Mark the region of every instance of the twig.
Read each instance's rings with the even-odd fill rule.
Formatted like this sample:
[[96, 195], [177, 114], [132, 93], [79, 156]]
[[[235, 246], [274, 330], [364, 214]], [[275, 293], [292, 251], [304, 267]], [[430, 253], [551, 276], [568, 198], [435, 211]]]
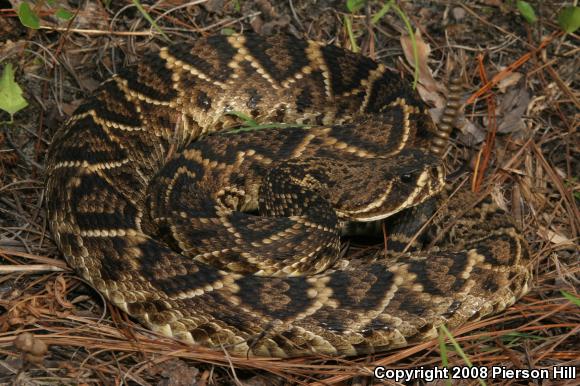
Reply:
[[498, 83], [509, 75], [514, 71], [525, 63], [534, 55], [543, 49], [555, 39], [563, 34], [563, 32], [556, 32], [551, 35], [542, 41], [538, 47], [532, 51], [525, 54], [512, 63], [503, 70], [497, 74], [489, 81], [476, 92], [470, 96], [466, 102], [466, 104], [471, 104], [475, 102], [475, 100], [487, 92]]
[[33, 264], [31, 265], [0, 265], [0, 273], [7, 274], [5, 273], [22, 272], [34, 272], [32, 273], [49, 271], [50, 272], [59, 272], [66, 271], [62, 268], [57, 266], [40, 264]]

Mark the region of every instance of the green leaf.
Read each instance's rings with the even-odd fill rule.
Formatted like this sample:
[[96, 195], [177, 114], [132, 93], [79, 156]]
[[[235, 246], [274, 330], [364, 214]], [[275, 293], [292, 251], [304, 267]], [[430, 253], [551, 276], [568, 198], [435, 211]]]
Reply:
[[20, 4], [18, 12], [18, 16], [20, 20], [23, 25], [29, 28], [36, 29], [40, 29], [40, 20], [37, 14], [33, 11], [28, 3], [24, 2]]
[[563, 9], [558, 17], [558, 23], [566, 33], [574, 33], [580, 26], [580, 7], [576, 6], [571, 6]]
[[516, 4], [517, 7], [519, 11], [526, 21], [531, 24], [536, 22], [537, 21], [537, 17], [533, 8], [528, 2], [524, 1], [518, 0]]
[[519, 338], [522, 338], [530, 340], [544, 340], [548, 339], [546, 337], [538, 336], [533, 334], [516, 332], [510, 332], [512, 333], [507, 333], [501, 336], [500, 338], [509, 344], [513, 342], [515, 342], [519, 340]]
[[11, 64], [9, 63], [4, 66], [4, 69], [0, 78], [0, 108], [10, 114], [12, 120], [15, 113], [28, 106], [28, 102], [22, 97], [22, 90], [18, 84], [14, 81], [14, 71]]
[[280, 123], [270, 123], [268, 124], [258, 124], [251, 126], [244, 126], [239, 128], [226, 131], [219, 134], [222, 135], [226, 135], [245, 132], [268, 129], [289, 128], [297, 128], [308, 129], [312, 126], [302, 124]]
[[[440, 354], [442, 362], [442, 366], [447, 368], [449, 367], [449, 363], [447, 351], [447, 347], [445, 343], [445, 337], [443, 331], [440, 329], [438, 336], [439, 347], [440, 349]], [[447, 386], [451, 386], [452, 385], [451, 381], [448, 377], [446, 380], [446, 384]]]
[[403, 10], [396, 4], [392, 3], [393, 8], [398, 15], [404, 23], [410, 38], [413, 51], [414, 67], [414, 78], [412, 86], [414, 90], [416, 89], [419, 77], [419, 64], [418, 66], [419, 61], [418, 48], [417, 43], [415, 39], [415, 34], [409, 19]]
[[377, 23], [389, 10], [393, 4], [395, 0], [391, 0], [382, 5], [384, 6], [372, 17], [371, 22], [373, 25]]
[[346, 5], [346, 6], [349, 11], [349, 12], [354, 13], [361, 9], [364, 5], [365, 4], [365, 0], [347, 0]]
[[159, 32], [160, 34], [166, 41], [171, 42], [171, 40], [165, 33], [157, 24], [155, 21], [143, 7], [140, 2], [139, 0], [132, 0], [132, 1], [135, 6], [146, 20], [151, 24], [153, 28]]
[[233, 3], [234, 11], [238, 13], [241, 11], [241, 5], [239, 0], [233, 0]]
[[563, 290], [560, 291], [564, 297], [577, 306], [579, 306], [580, 308], [580, 297]]
[[353, 30], [352, 25], [351, 17], [347, 15], [343, 15], [344, 23], [346, 27], [348, 36], [351, 44], [351, 50], [356, 53], [360, 51], [360, 49], [356, 41]]
[[221, 35], [228, 36], [234, 35], [237, 32], [234, 29], [225, 27], [227, 28], [222, 28], [220, 31]]
[[226, 114], [235, 116], [242, 120], [245, 127], [253, 127], [258, 126], [258, 123], [253, 119], [249, 116], [241, 112], [237, 111], [231, 111]]
[[[467, 365], [469, 367], [473, 366], [467, 355], [462, 349], [451, 333], [445, 325], [440, 325], [439, 330], [439, 335], [445, 335], [450, 341], [454, 349]], [[485, 381], [479, 377], [478, 380], [481, 386], [487, 386]]]
[[61, 8], [60, 8], [55, 12], [55, 16], [60, 19], [66, 21], [70, 20], [73, 16], [73, 13], [65, 9]]

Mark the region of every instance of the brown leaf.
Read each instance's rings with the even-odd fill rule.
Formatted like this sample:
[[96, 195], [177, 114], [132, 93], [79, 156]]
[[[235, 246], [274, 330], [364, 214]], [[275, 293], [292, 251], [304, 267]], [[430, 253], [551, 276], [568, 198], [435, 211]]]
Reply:
[[186, 386], [192, 386], [197, 385], [199, 378], [199, 371], [196, 367], [188, 365], [188, 363], [182, 360], [176, 359], [172, 359], [161, 363], [151, 370], [153, 374], [160, 374], [163, 379], [158, 383], [159, 385]]
[[549, 241], [554, 244], [559, 245], [575, 245], [570, 239], [563, 235], [547, 228], [543, 226], [539, 226], [537, 233], [539, 236]]
[[100, 2], [94, 2], [90, 1], [88, 2], [84, 2], [73, 21], [73, 27], [79, 29], [90, 29], [107, 31], [110, 28], [109, 23], [109, 15]]
[[512, 89], [502, 98], [497, 110], [498, 118], [498, 132], [503, 133], [510, 133], [520, 131], [526, 127], [522, 118], [528, 107], [530, 100], [530, 95], [524, 87], [517, 89]]
[[434, 90], [430, 90], [421, 84], [417, 84], [417, 90], [422, 99], [432, 105], [438, 110], [442, 111], [446, 103], [446, 100], [442, 93]]
[[469, 145], [474, 145], [483, 142], [486, 136], [485, 130], [482, 129], [471, 121], [465, 118], [464, 124], [459, 126], [461, 133], [459, 137], [461, 141]]
[[[428, 58], [431, 51], [430, 46], [423, 40], [419, 30], [415, 34], [415, 40], [417, 48], [418, 56], [419, 82], [429, 91], [440, 91], [441, 89], [438, 84], [434, 79], [431, 71], [427, 64]], [[411, 39], [408, 35], [402, 35], [400, 40], [406, 60], [412, 66], [414, 66], [414, 60], [413, 47]]]
[[517, 72], [513, 72], [501, 80], [497, 85], [498, 88], [500, 92], [505, 93], [508, 88], [517, 84], [523, 75], [522, 74]]
[[42, 363], [44, 356], [48, 350], [48, 346], [40, 339], [39, 339], [32, 334], [27, 332], [19, 334], [14, 340], [13, 344], [15, 348], [24, 354], [24, 359], [30, 362], [35, 363]]

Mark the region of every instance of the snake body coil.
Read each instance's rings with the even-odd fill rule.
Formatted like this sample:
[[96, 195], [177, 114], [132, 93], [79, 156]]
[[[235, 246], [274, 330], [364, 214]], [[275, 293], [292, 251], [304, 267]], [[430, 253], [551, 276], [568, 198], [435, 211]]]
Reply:
[[[507, 215], [488, 202], [463, 212], [458, 207], [471, 196], [466, 192], [439, 215], [435, 226], [443, 228], [461, 213], [461, 218], [433, 250], [386, 256], [369, 253], [356, 260], [337, 263], [340, 225], [345, 222], [379, 220], [410, 207], [417, 206], [444, 189], [444, 173], [439, 159], [427, 151], [438, 134], [422, 103], [406, 82], [381, 64], [341, 49], [287, 37], [219, 36], [197, 41], [192, 47], [170, 46], [106, 81], [76, 112], [55, 136], [49, 152], [47, 194], [50, 225], [58, 245], [70, 265], [109, 300], [153, 330], [194, 343], [243, 355], [286, 357], [312, 354], [353, 355], [385, 350], [434, 337], [443, 322], [451, 328], [506, 308], [528, 290], [527, 245]], [[258, 122], [290, 122], [302, 125], [224, 134], [218, 132], [235, 124], [242, 114]]]

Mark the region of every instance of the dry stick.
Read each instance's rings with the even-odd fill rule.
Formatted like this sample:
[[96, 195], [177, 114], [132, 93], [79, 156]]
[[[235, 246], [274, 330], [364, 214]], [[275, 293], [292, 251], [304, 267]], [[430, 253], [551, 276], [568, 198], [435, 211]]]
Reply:
[[[558, 36], [563, 32], [557, 32], [544, 39], [536, 49], [523, 55], [505, 69], [494, 76], [491, 81], [488, 81], [483, 66], [481, 54], [478, 58], [480, 77], [485, 84], [467, 100], [466, 104], [474, 103], [475, 100], [489, 91], [499, 82], [525, 63], [537, 53], [545, 47]], [[487, 168], [493, 147], [497, 128], [495, 116], [495, 103], [493, 98], [493, 94], [486, 96], [488, 107], [488, 118], [491, 127], [487, 134], [483, 150], [483, 159], [480, 164], [479, 156], [472, 184], [472, 190], [475, 192], [479, 191], [485, 171]]]
[[[381, 366], [386, 366], [426, 349], [435, 344], [437, 339], [429, 341], [423, 343], [395, 353], [387, 357], [372, 363], [372, 367]], [[352, 374], [340, 374], [329, 378], [311, 383], [308, 385], [315, 386], [324, 386], [336, 383], [343, 382], [352, 378]], [[365, 372], [359, 375], [372, 375], [372, 370], [368, 367], [364, 367]]]
[[[128, 33], [128, 35], [134, 34], [133, 35], [135, 34], [133, 33]], [[492, 79], [492, 81], [493, 81], [493, 80]]]
[[[566, 161], [567, 171], [568, 175], [573, 175], [572, 168], [572, 163], [571, 159], [572, 157], [570, 153], [571, 141], [572, 136], [575, 129], [578, 124], [576, 120], [574, 124], [569, 123], [565, 114], [563, 114], [557, 102], [554, 107], [560, 116], [562, 120], [568, 128], [569, 136], [565, 139], [566, 147]], [[547, 71], [554, 80], [563, 93], [567, 95], [574, 104], [578, 110], [580, 107], [580, 102], [574, 93], [570, 89], [562, 80], [557, 72], [553, 68], [551, 64], [547, 64], [546, 67]]]
[[156, 23], [162, 19], [165, 18], [169, 19], [174, 25], [179, 25], [185, 28], [190, 28], [190, 25], [178, 19], [167, 15], [178, 10], [196, 5], [207, 2], [207, 0], [197, 0], [189, 2], [182, 4], [180, 4], [165, 11], [155, 9], [155, 7], [162, 2], [159, 2], [152, 6], [147, 7], [150, 13], [155, 13], [159, 15], [154, 19], [154, 23]]
[[580, 212], [575, 203], [575, 199], [571, 195], [570, 191], [565, 186], [561, 178], [553, 169], [547, 161], [538, 145], [534, 143], [532, 149], [537, 156], [544, 169], [548, 174], [564, 199], [565, 205], [568, 211], [573, 216], [570, 216], [570, 223], [573, 233], [573, 238], [578, 237], [580, 226]]
[[127, 36], [150, 36], [155, 35], [155, 32], [149, 31], [136, 31], [132, 32], [122, 31], [114, 31], [91, 29], [86, 29], [70, 28], [50, 26], [40, 26], [40, 29], [62, 32], [68, 32], [84, 34], [89, 35], [104, 35]]
[[[577, 324], [573, 323], [561, 323], [557, 324], [538, 326], [529, 326], [524, 329], [518, 328], [496, 331], [494, 335], [499, 336], [514, 331], [529, 331], [542, 330], [548, 328], [556, 328], [577, 327]], [[487, 325], [496, 324], [495, 320], [499, 318], [497, 317], [484, 321], [467, 326], [461, 327], [455, 331], [455, 335], [463, 334], [473, 330], [481, 328]], [[489, 332], [455, 338], [459, 341], [466, 341], [489, 336]], [[528, 317], [533, 316], [538, 316], [539, 318], [534, 320], [534, 322], [542, 319], [546, 316], [545, 310], [541, 309], [539, 312], [528, 314]], [[347, 379], [347, 375], [341, 376], [343, 375], [324, 380], [325, 383], [344, 380]], [[386, 365], [392, 363], [394, 358], [390, 357], [373, 364], [378, 365]], [[549, 313], [549, 315], [567, 308], [567, 305], [557, 307], [554, 311]], [[426, 342], [421, 345], [421, 349], [426, 345], [428, 346], [430, 342]], [[520, 316], [515, 316], [510, 319], [515, 319], [520, 318]], [[501, 321], [506, 321], [506, 317], [501, 317]], [[400, 359], [400, 355], [396, 359]]]
[[482, 87], [476, 92], [470, 96], [466, 102], [466, 104], [471, 104], [475, 102], [475, 100], [487, 92], [502, 80], [508, 76], [514, 71], [520, 67], [529, 60], [532, 56], [536, 54], [543, 49], [555, 39], [564, 33], [561, 31], [552, 34], [541, 42], [539, 46], [535, 49], [523, 55], [511, 64], [497, 74], [489, 81]]
[[469, 13], [483, 24], [484, 24], [494, 29], [496, 29], [505, 35], [512, 37], [524, 43], [528, 43], [527, 42], [513, 33], [489, 21], [482, 17], [476, 12], [466, 5], [459, 1], [457, 5], [462, 7], [465, 11]]
[[[538, 68], [528, 72], [527, 77], [529, 80], [537, 71], [543, 88], [546, 89], [548, 86], [545, 76], [541, 70], [546, 69], [559, 87], [575, 104], [577, 108], [580, 107], [577, 99], [575, 96], [561, 79], [557, 73], [553, 70], [552, 65], [558, 61], [558, 57], [547, 61], [547, 58], [542, 58], [543, 66], [537, 56], [534, 57], [534, 62]], [[554, 108], [562, 121], [568, 128], [569, 133], [571, 136], [574, 129], [573, 125], [571, 125], [566, 116], [561, 110], [558, 103], [554, 102]], [[572, 170], [570, 150], [571, 145], [570, 142], [570, 137], [565, 139], [566, 147], [566, 158], [567, 174], [572, 176]], [[531, 40], [529, 27], [525, 26], [528, 33], [528, 40]], [[566, 56], [566, 54], [562, 54], [562, 58]], [[559, 51], [559, 47], [555, 50]]]
[[561, 90], [565, 94], [569, 97], [576, 107], [576, 108], [580, 109], [580, 102], [576, 96], [564, 82], [550, 64], [546, 64], [545, 68]]
[[48, 257], [35, 255], [24, 252], [13, 250], [9, 250], [0, 248], [0, 256], [14, 256], [21, 257], [32, 260], [44, 263], [44, 265], [49, 265], [57, 267], [63, 270], [70, 270], [65, 262], [61, 260], [49, 258]]
[[[66, 31], [72, 33], [76, 33], [89, 35], [124, 36], [145, 36], [149, 37], [159, 34], [154, 31], [119, 31], [109, 30], [89, 29], [69, 28], [53, 26], [40, 26], [40, 29], [55, 31], [59, 32]], [[215, 23], [209, 26], [195, 30], [198, 32], [204, 32], [221, 26], [224, 27], [256, 16], [260, 14], [260, 12], [254, 12], [235, 19], [227, 19], [223, 21]], [[167, 28], [166, 31], [171, 32], [176, 29]]]
[[574, 335], [580, 330], [580, 326], [576, 326], [575, 328], [570, 331], [566, 334], [565, 334], [553, 344], [548, 348], [550, 349], [543, 350], [542, 354], [537, 358], [535, 358], [537, 362], [544, 358], [547, 355], [551, 353], [558, 346], [565, 340], [571, 336]]
[[[573, 124], [571, 124], [566, 116], [562, 111], [558, 103], [554, 103], [554, 107], [563, 123], [568, 127], [568, 135], [565, 139], [566, 147], [566, 157], [567, 175], [573, 175], [572, 168], [572, 158], [570, 149], [572, 145], [571, 143], [571, 139], [573, 136], [574, 131], [578, 125], [578, 121], [575, 120]], [[564, 93], [571, 96], [571, 98], [575, 103], [577, 108], [579, 107], [578, 100], [575, 96], [569, 89], [561, 80], [558, 74], [553, 70], [551, 66], [547, 66], [550, 73]]]
[[[378, 366], [382, 365], [385, 366], [414, 354], [435, 344], [437, 340], [431, 340], [410, 348], [396, 353], [390, 356], [373, 363], [373, 365]], [[311, 383], [310, 385], [320, 386], [334, 383], [343, 382], [353, 377], [349, 374], [343, 374], [341, 375], [337, 375], [322, 381]], [[487, 326], [485, 325], [486, 321], [481, 321], [456, 330], [456, 335], [466, 333], [473, 330]], [[521, 153], [533, 142], [531, 138], [519, 149], [518, 153], [509, 160], [505, 165], [511, 165], [520, 158]], [[462, 338], [455, 338], [459, 340], [472, 339], [473, 336]], [[487, 319], [487, 324], [493, 324], [493, 319]], [[515, 328], [506, 331], [516, 331], [520, 328]], [[514, 317], [514, 319], [519, 318], [519, 317]]]
[[[77, 9], [73, 16], [68, 22], [63, 34], [59, 36], [59, 41], [55, 53], [51, 57], [53, 62], [48, 74], [50, 78], [56, 72], [55, 67], [57, 63], [57, 59], [61, 52], [63, 48], [66, 39], [68, 35], [73, 22], [76, 18], [80, 10], [81, 9]], [[41, 140], [44, 129], [45, 119], [45, 114], [44, 109], [41, 109], [39, 115], [39, 119], [37, 131], [37, 140], [35, 144], [35, 151], [36, 159], [40, 159], [41, 148], [42, 142]], [[42, 97], [46, 100], [47, 98], [49, 81], [44, 81], [42, 87]], [[54, 99], [59, 99], [56, 95]], [[56, 100], [56, 101], [58, 105], [58, 100]]]
[[49, 271], [56, 272], [60, 272], [65, 271], [63, 268], [51, 265], [39, 264], [33, 264], [29, 265], [0, 265], [0, 273], [3, 274], [18, 272], [30, 272], [32, 273]]
[[[486, 136], [482, 153], [483, 153], [483, 159], [480, 165], [479, 161], [473, 175], [472, 186], [472, 192], [478, 192], [481, 186], [482, 181], [490, 159], [492, 150], [494, 146], [497, 129], [495, 97], [494, 93], [489, 93], [486, 97], [489, 127]], [[478, 54], [478, 66], [480, 77], [486, 85], [488, 82], [487, 75], [483, 63], [483, 54]]]
[[524, 364], [523, 363], [513, 350], [505, 345], [503, 343], [500, 338], [496, 336], [494, 339], [494, 342], [500, 349], [509, 359], [515, 366], [517, 368], [524, 368]]

